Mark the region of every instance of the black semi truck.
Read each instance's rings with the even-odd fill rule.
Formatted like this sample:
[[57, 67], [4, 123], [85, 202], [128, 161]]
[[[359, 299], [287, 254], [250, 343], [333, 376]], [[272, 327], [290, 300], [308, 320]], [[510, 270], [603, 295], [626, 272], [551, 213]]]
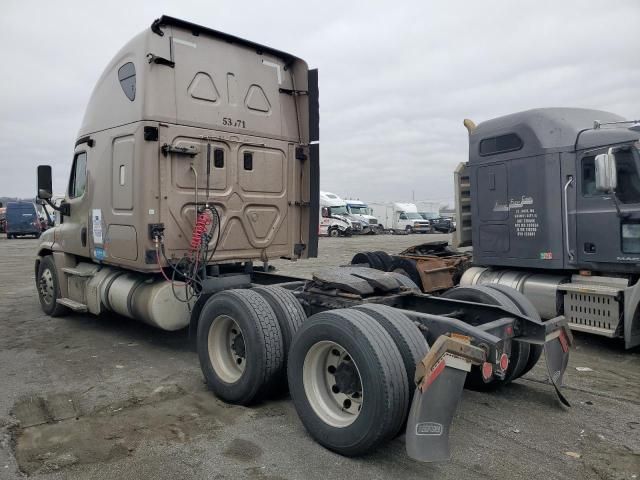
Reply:
[[612, 337], [623, 337], [627, 349], [640, 344], [640, 154], [640, 123], [603, 111], [572, 108], [546, 108], [520, 112], [476, 124], [468, 119], [464, 123], [469, 132], [469, 161], [456, 169], [455, 181], [458, 228], [453, 240], [457, 247], [473, 245], [473, 265], [460, 279], [460, 285], [502, 284], [519, 290], [534, 304], [543, 318], [553, 318], [564, 314], [572, 329]]
[[445, 242], [430, 242], [413, 247], [393, 256], [380, 252], [362, 252], [353, 257], [352, 263], [404, 274], [420, 285], [422, 292], [450, 297], [461, 295], [453, 286], [503, 285], [521, 291], [535, 307], [543, 320], [565, 316], [571, 329], [624, 340], [626, 349], [640, 345], [640, 121], [630, 121], [609, 112], [574, 108], [544, 108], [515, 113], [476, 124], [470, 120], [463, 121], [469, 133], [469, 160], [456, 168], [454, 175], [457, 227], [452, 248]]

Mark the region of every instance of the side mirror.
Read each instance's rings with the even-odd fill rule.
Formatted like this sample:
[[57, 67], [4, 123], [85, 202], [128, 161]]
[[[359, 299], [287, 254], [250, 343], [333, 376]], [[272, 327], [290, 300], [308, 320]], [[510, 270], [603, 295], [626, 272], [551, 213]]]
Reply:
[[323, 218], [327, 218], [329, 217], [329, 213], [327, 208], [326, 207], [322, 207], [321, 214]]
[[600, 192], [609, 193], [615, 191], [617, 186], [617, 173], [615, 155], [611, 147], [608, 152], [609, 153], [597, 155], [595, 158], [595, 172], [596, 190]]
[[47, 165], [41, 165], [37, 167], [37, 187], [38, 185], [37, 197], [44, 200], [49, 200], [52, 196], [52, 171], [51, 166]]

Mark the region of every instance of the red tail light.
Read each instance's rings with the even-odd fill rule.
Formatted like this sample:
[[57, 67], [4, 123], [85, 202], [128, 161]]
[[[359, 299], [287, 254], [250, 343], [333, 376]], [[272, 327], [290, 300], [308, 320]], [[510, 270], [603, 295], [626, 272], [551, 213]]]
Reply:
[[509, 364], [509, 359], [507, 355], [503, 353], [500, 358], [500, 366], [501, 370], [506, 372], [507, 369]]

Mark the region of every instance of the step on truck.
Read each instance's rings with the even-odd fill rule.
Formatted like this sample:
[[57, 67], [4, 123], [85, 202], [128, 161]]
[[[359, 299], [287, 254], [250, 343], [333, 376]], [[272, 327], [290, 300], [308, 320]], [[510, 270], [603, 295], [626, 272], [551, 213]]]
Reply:
[[411, 457], [425, 462], [449, 458], [448, 433], [463, 387], [491, 389], [511, 382], [528, 371], [545, 351], [551, 381], [562, 402], [567, 402], [560, 390], [572, 338], [562, 318], [542, 322], [531, 304], [517, 291], [500, 286], [460, 288], [456, 297], [445, 299], [425, 295], [405, 276], [362, 267], [320, 268], [310, 281], [276, 274], [267, 265], [272, 258], [302, 259], [317, 256], [319, 201], [319, 152], [318, 75], [302, 60], [281, 51], [165, 15], [124, 46], [109, 63], [93, 91], [75, 145], [66, 195], [60, 204], [52, 203], [51, 166], [38, 166], [38, 197], [57, 209], [59, 222], [41, 236], [35, 263], [36, 285], [42, 310], [52, 317], [78, 312], [113, 312], [170, 331], [188, 328], [195, 341], [202, 372], [211, 391], [225, 402], [247, 405], [288, 388], [298, 415], [311, 436], [324, 446], [343, 455], [363, 455], [399, 434], [406, 424], [406, 449]]

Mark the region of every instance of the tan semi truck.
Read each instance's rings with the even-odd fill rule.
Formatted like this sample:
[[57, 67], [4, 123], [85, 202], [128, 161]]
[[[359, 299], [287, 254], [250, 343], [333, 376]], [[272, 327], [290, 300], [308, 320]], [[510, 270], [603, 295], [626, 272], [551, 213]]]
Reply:
[[[230, 403], [249, 404], [287, 387], [302, 422], [313, 437], [324, 446], [347, 456], [366, 453], [394, 436], [406, 425], [408, 455], [427, 462], [449, 457], [448, 432], [464, 385], [485, 390], [506, 384], [532, 368], [544, 348], [551, 380], [558, 391], [569, 354], [570, 337], [563, 318], [543, 322], [520, 293], [501, 287], [469, 287], [461, 299], [440, 299], [419, 293], [415, 284], [402, 275], [355, 267], [319, 269], [310, 281], [278, 275], [265, 268], [270, 259], [316, 257], [319, 207], [319, 128], [317, 71], [290, 54], [165, 15], [121, 49], [102, 74], [91, 97], [76, 141], [66, 197], [57, 205], [59, 224], [42, 235], [35, 262], [36, 285], [43, 311], [54, 317], [75, 311], [99, 314], [109, 310], [166, 330], [191, 329], [204, 376], [215, 395]], [[38, 166], [38, 198], [52, 205], [51, 167]]]

